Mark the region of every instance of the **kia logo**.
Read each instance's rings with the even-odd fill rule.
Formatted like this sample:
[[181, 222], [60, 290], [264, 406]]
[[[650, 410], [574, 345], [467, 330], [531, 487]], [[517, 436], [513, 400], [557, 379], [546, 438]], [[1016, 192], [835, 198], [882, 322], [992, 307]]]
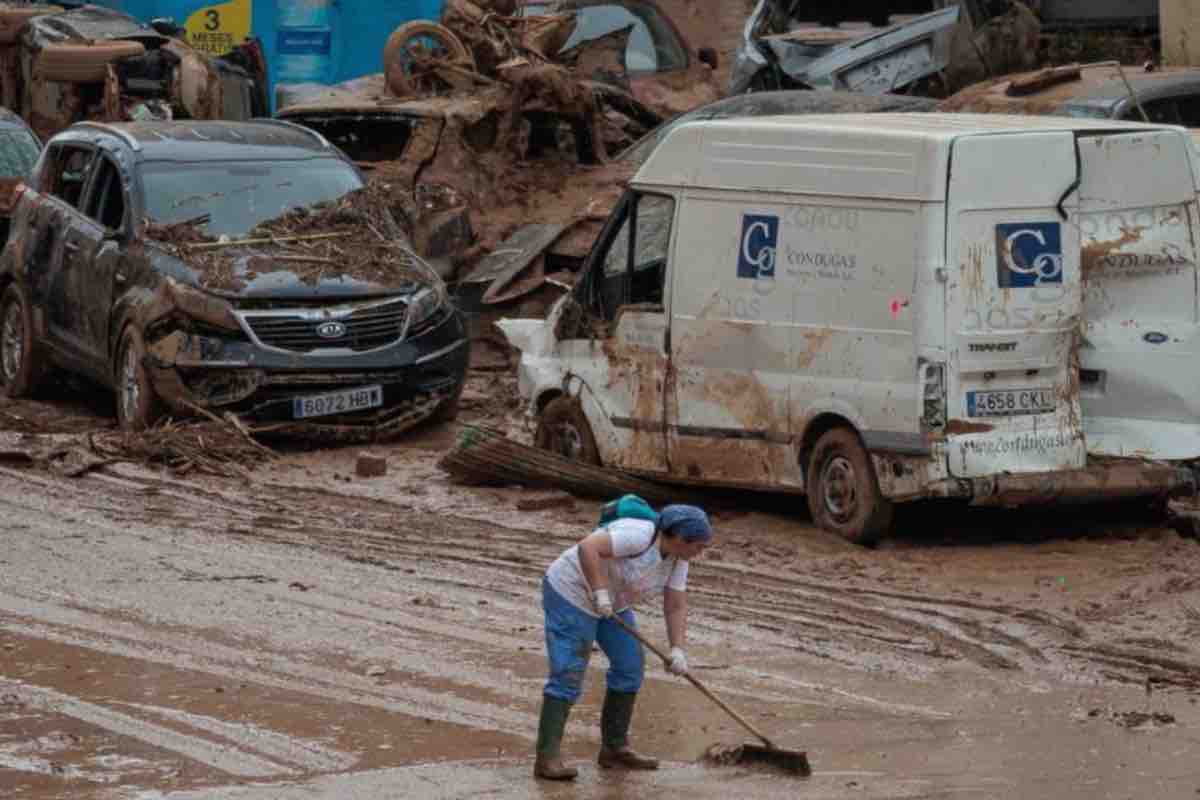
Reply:
[[335, 339], [344, 337], [347, 332], [346, 325], [340, 322], [334, 321], [327, 321], [317, 326], [316, 331], [317, 335], [325, 339]]

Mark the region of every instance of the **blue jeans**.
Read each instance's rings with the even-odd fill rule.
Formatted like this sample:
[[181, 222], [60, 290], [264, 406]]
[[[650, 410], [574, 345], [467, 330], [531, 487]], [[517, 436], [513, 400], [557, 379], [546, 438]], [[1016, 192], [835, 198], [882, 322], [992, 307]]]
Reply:
[[[606, 676], [608, 690], [635, 694], [641, 687], [644, 671], [644, 656], [641, 644], [614, 621], [591, 616], [577, 608], [559, 594], [543, 579], [543, 598], [546, 644], [550, 673], [544, 689], [545, 694], [575, 704], [582, 692], [584, 678], [593, 642], [597, 642], [610, 661], [610, 667]], [[636, 627], [636, 619], [632, 609], [626, 609], [618, 615], [629, 626]]]

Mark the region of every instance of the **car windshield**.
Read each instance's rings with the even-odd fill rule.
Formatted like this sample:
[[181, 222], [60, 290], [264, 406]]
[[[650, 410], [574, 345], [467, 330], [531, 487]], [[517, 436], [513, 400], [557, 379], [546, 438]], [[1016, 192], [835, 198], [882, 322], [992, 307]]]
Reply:
[[39, 145], [34, 137], [27, 131], [18, 129], [0, 130], [0, 176], [9, 177], [23, 177], [27, 175], [37, 159], [40, 151]]
[[[576, 10], [576, 28], [562, 50], [567, 51], [584, 42], [591, 41], [626, 27], [632, 26], [624, 60], [626, 70], [630, 72], [661, 72], [686, 69], [688, 62], [686, 50], [670, 25], [653, 6], [633, 2], [629, 3], [606, 3], [568, 7]], [[557, 3], [526, 3], [523, 13], [528, 16], [558, 13], [563, 7]]]
[[209, 215], [208, 232], [215, 235], [243, 235], [258, 224], [291, 210], [338, 198], [363, 185], [357, 172], [340, 159], [320, 159], [243, 162], [147, 162], [141, 173], [147, 216], [158, 223], [173, 223]]

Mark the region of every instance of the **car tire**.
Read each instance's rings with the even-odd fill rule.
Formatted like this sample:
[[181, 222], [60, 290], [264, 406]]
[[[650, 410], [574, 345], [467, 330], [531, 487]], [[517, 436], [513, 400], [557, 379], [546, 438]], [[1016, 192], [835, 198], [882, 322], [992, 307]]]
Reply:
[[560, 396], [550, 401], [540, 414], [535, 436], [535, 443], [538, 448], [549, 451], [573, 461], [599, 466], [601, 462], [591, 427], [578, 401], [572, 397]]
[[882, 496], [872, 461], [858, 435], [850, 428], [840, 427], [825, 432], [818, 439], [811, 453], [806, 474], [807, 500], [813, 520], [818, 526], [857, 544], [872, 545], [886, 533], [892, 522], [893, 504]]
[[64, 10], [60, 7], [43, 5], [29, 6], [17, 6], [5, 4], [0, 6], [0, 44], [13, 44], [17, 42], [21, 31], [29, 19]]
[[163, 414], [162, 404], [155, 391], [143, 362], [145, 358], [145, 348], [141, 335], [130, 325], [123, 332], [118, 346], [114, 374], [116, 390], [116, 405], [118, 422], [121, 429], [127, 431], [142, 431], [152, 426]]
[[396, 97], [408, 97], [432, 91], [437, 87], [425, 85], [425, 79], [412, 77], [406, 67], [401, 55], [412, 42], [430, 41], [445, 60], [457, 66], [473, 70], [475, 63], [470, 50], [451, 30], [440, 24], [423, 21], [412, 21], [404, 24], [395, 29], [386, 42], [383, 52], [383, 64], [387, 87]]
[[3, 384], [3, 394], [11, 398], [29, 397], [39, 388], [48, 370], [44, 354], [35, 339], [31, 308], [26, 294], [17, 284], [12, 284], [4, 291], [0, 304], [0, 380]]
[[45, 45], [35, 59], [35, 75], [48, 80], [75, 83], [101, 82], [106, 79], [108, 64], [120, 58], [142, 56], [146, 50], [140, 42], [115, 40], [86, 45], [57, 43]]

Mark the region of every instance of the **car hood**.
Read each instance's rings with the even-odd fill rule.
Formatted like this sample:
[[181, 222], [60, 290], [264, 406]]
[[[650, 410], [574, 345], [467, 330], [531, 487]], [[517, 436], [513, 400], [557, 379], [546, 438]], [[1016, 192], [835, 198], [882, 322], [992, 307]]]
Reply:
[[256, 226], [241, 238], [216, 237], [204, 231], [204, 218], [171, 223], [146, 222], [145, 240], [167, 257], [159, 269], [186, 283], [225, 297], [247, 299], [339, 300], [381, 296], [413, 291], [423, 285], [438, 289], [443, 285], [436, 271], [414, 253], [396, 222], [382, 204], [379, 190], [366, 186], [331, 201], [293, 210]]
[[435, 286], [439, 281], [438, 277], [398, 273], [390, 277], [346, 274], [335, 267], [321, 273], [311, 269], [296, 269], [292, 263], [281, 263], [262, 251], [243, 249], [236, 253], [227, 253], [219, 268], [214, 270], [211, 264], [198, 264], [170, 246], [155, 242], [160, 254], [154, 260], [158, 271], [192, 287], [232, 300], [295, 300], [299, 301], [328, 300], [333, 301], [361, 299], [412, 293], [424, 286]]

